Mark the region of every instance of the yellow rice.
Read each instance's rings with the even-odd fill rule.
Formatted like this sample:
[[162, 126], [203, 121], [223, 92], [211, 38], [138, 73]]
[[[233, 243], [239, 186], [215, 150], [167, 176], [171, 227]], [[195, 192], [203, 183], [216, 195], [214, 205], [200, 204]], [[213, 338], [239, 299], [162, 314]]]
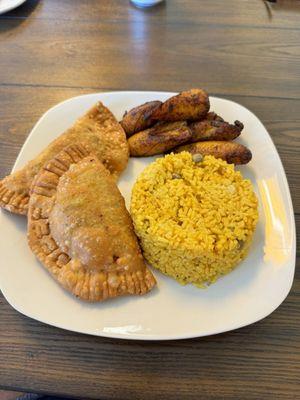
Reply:
[[144, 169], [133, 187], [131, 203], [131, 213], [136, 233], [140, 240], [144, 256], [151, 265], [183, 284], [190, 283], [203, 287], [215, 281], [220, 276], [228, 273], [246, 256], [253, 236], [258, 217], [257, 200], [250, 181], [243, 178], [240, 172], [234, 170], [234, 166], [212, 156], [205, 156], [202, 162], [194, 162], [192, 156], [186, 152], [171, 154], [157, 160]]

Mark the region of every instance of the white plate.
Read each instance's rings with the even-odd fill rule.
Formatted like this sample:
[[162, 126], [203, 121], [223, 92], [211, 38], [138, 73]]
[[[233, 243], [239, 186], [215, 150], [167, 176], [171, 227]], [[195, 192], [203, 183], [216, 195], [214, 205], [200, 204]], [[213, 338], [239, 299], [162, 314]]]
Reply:
[[25, 2], [27, 0], [0, 0], [0, 14], [2, 14], [12, 10], [13, 9], [19, 6]]
[[[250, 164], [239, 168], [245, 177], [252, 179], [260, 204], [260, 217], [250, 254], [238, 268], [206, 289], [198, 289], [190, 285], [184, 287], [155, 270], [158, 287], [146, 296], [120, 298], [97, 304], [89, 304], [78, 300], [60, 287], [39, 263], [29, 249], [26, 240], [26, 218], [1, 211], [0, 216], [1, 237], [0, 246], [0, 287], [8, 302], [18, 311], [30, 317], [48, 324], [74, 331], [101, 336], [121, 338], [151, 340], [189, 338], [215, 334], [238, 328], [255, 322], [267, 316], [279, 306], [288, 294], [292, 284], [295, 265], [295, 225], [292, 205], [287, 181], [280, 159], [267, 131], [257, 117], [244, 107], [231, 101], [211, 97], [211, 108], [229, 121], [239, 119], [245, 123], [245, 130], [239, 141], [246, 144], [253, 151], [253, 159]], [[26, 141], [14, 166], [14, 170], [21, 167], [68, 127], [99, 99], [120, 119], [124, 111], [144, 102], [156, 99], [165, 100], [174, 93], [160, 92], [115, 92], [86, 95], [70, 99], [52, 108], [39, 120]], [[152, 159], [132, 159], [118, 184], [128, 206], [132, 186], [138, 175]]]

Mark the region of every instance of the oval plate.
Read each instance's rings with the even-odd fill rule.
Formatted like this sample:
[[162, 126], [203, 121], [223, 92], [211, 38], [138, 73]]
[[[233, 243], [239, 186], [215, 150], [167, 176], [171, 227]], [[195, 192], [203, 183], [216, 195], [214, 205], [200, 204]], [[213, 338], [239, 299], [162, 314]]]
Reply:
[[[259, 199], [260, 216], [253, 243], [249, 255], [235, 270], [206, 289], [198, 289], [190, 285], [184, 286], [154, 270], [159, 285], [152, 292], [142, 297], [129, 296], [95, 304], [85, 303], [70, 295], [57, 284], [29, 250], [26, 240], [26, 218], [2, 211], [0, 215], [1, 237], [0, 246], [0, 287], [6, 299], [16, 310], [29, 317], [54, 326], [78, 332], [100, 336], [119, 338], [149, 340], [169, 340], [204, 336], [228, 331], [254, 323], [272, 313], [282, 302], [290, 291], [293, 279], [295, 266], [295, 222], [288, 184], [279, 156], [267, 131], [257, 117], [246, 108], [232, 101], [211, 97], [211, 109], [229, 121], [240, 119], [245, 125], [245, 130], [238, 141], [245, 144], [252, 150], [253, 158], [249, 165], [239, 168], [245, 177], [251, 179]], [[163, 92], [112, 92], [86, 95], [72, 98], [53, 107], [38, 121], [26, 141], [15, 163], [14, 170], [18, 169], [40, 152], [47, 144], [69, 127], [96, 102], [100, 100], [120, 119], [125, 111], [144, 102], [157, 99], [164, 100], [175, 94]], [[131, 189], [138, 175], [154, 158], [131, 159], [119, 182], [119, 187], [129, 207]]]

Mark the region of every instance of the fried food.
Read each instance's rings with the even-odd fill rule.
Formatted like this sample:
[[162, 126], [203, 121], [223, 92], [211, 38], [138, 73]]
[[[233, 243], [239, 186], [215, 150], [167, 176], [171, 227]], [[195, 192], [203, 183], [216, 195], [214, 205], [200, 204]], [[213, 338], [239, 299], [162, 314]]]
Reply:
[[64, 149], [42, 168], [36, 177], [32, 186], [28, 215], [28, 239], [29, 245], [33, 252], [46, 268], [63, 287], [83, 300], [92, 301], [99, 301], [127, 294], [143, 294], [149, 291], [156, 283], [155, 278], [145, 264], [134, 232], [132, 222], [124, 201], [110, 173], [96, 157], [89, 155], [89, 150], [83, 146], [76, 144]]
[[151, 118], [153, 113], [162, 103], [161, 101], [151, 101], [146, 103], [132, 109], [124, 114], [122, 121], [120, 122], [128, 138], [132, 135], [137, 132], [142, 131], [154, 125], [156, 121]]
[[178, 121], [185, 120], [192, 121], [199, 120], [204, 118], [208, 112], [210, 106], [208, 94], [204, 90], [200, 89], [193, 89], [186, 91], [184, 91], [177, 95], [172, 97], [164, 102], [161, 106], [154, 111], [151, 118], [161, 121]]
[[223, 118], [214, 112], [212, 112], [214, 111], [210, 112], [206, 115], [205, 119], [208, 120], [213, 121], [211, 120], [222, 121], [223, 123], [224, 119]]
[[195, 122], [190, 124], [189, 127], [192, 132], [191, 142], [205, 141], [210, 140], [217, 140], [226, 141], [233, 140], [240, 135], [244, 127], [244, 125], [239, 121], [235, 121], [234, 124], [230, 124], [227, 122], [220, 120], [216, 114], [213, 119], [207, 119], [200, 121]]
[[192, 154], [211, 155], [216, 158], [220, 158], [230, 163], [237, 164], [246, 164], [252, 159], [252, 154], [250, 150], [246, 147], [244, 145], [233, 142], [219, 141], [209, 141], [205, 142], [199, 142], [191, 144], [184, 145], [179, 147], [174, 150], [175, 154], [183, 151], [187, 151]]
[[180, 122], [161, 123], [151, 128], [135, 134], [128, 139], [129, 150], [131, 156], [150, 156], [163, 153], [179, 145], [188, 141], [192, 135], [185, 121], [178, 121]]
[[122, 128], [113, 115], [103, 104], [99, 102], [82, 117], [69, 129], [46, 147], [36, 158], [26, 164], [24, 168], [4, 178], [0, 183], [0, 206], [14, 213], [21, 214], [27, 214], [30, 187], [34, 178], [43, 165], [50, 160], [60, 151], [67, 146], [79, 142], [84, 142], [89, 148], [109, 170], [116, 178], [125, 168], [128, 161], [129, 152], [125, 134]]

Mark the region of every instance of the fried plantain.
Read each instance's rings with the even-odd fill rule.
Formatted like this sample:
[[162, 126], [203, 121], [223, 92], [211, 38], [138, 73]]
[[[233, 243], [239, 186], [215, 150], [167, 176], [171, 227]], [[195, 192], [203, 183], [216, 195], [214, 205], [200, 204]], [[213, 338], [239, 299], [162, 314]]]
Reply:
[[212, 111], [210, 112], [206, 115], [205, 119], [208, 120], [213, 121], [211, 120], [222, 121], [223, 123], [224, 119], [222, 117], [215, 113], [215, 112]]
[[163, 103], [160, 101], [150, 101], [143, 104], [132, 109], [124, 114], [123, 118], [120, 122], [127, 136], [128, 137], [137, 132], [142, 131], [150, 127], [157, 122], [151, 118], [153, 112]]
[[185, 121], [177, 121], [179, 122], [165, 123], [160, 123], [149, 129], [136, 133], [128, 139], [128, 143], [131, 156], [150, 156], [163, 153], [181, 144], [186, 143], [190, 139], [192, 134]]
[[215, 140], [228, 141], [234, 139], [240, 135], [244, 126], [240, 121], [235, 121], [234, 124], [229, 124], [228, 122], [220, 120], [218, 116], [215, 113], [214, 119], [207, 119], [200, 121], [195, 122], [190, 124], [189, 127], [192, 131], [192, 135], [191, 142], [205, 141], [210, 140]]
[[168, 99], [159, 107], [152, 113], [152, 118], [161, 121], [179, 121], [184, 120], [193, 121], [203, 119], [207, 115], [210, 106], [208, 94], [204, 90], [200, 89], [192, 89], [190, 90], [181, 92], [181, 93]]
[[209, 141], [205, 142], [199, 142], [191, 144], [184, 145], [177, 148], [173, 151], [176, 153], [184, 151], [188, 151], [192, 154], [211, 155], [217, 158], [221, 158], [229, 163], [237, 164], [246, 164], [252, 159], [252, 154], [250, 150], [245, 146], [234, 142], [220, 141]]

